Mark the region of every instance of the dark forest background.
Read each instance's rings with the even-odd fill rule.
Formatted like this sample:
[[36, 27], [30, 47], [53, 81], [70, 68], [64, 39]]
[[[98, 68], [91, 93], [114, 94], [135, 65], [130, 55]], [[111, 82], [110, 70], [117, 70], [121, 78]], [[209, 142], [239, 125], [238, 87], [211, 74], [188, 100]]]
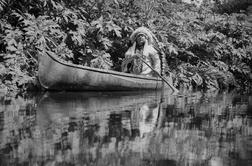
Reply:
[[203, 0], [201, 5], [183, 3], [179, 0], [20, 0], [16, 1], [10, 0], [0, 0], [0, 86], [2, 90], [11, 91], [25, 91], [38, 84], [36, 80], [38, 65], [38, 58], [48, 52], [65, 60], [76, 64], [87, 65], [93, 67], [106, 69], [119, 70], [121, 62], [129, 45], [129, 37], [133, 30], [140, 26], [146, 26], [156, 35], [165, 54], [168, 66], [167, 73], [172, 74], [175, 87], [190, 89], [196, 88], [207, 90], [237, 88], [251, 88], [252, 76], [251, 72], [252, 66], [252, 28], [251, 23], [252, 7], [249, 0], [237, 1], [232, 0], [223, 2], [219, 0]]

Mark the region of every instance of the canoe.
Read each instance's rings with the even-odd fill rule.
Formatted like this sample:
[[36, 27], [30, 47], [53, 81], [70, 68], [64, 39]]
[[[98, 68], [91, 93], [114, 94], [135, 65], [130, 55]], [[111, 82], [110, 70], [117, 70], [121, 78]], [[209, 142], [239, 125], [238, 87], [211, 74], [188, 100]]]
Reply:
[[94, 91], [122, 91], [145, 90], [156, 90], [164, 88], [166, 89], [170, 89], [170, 87], [163, 83], [162, 79], [158, 77], [152, 77], [119, 72], [110, 70], [101, 69], [93, 68], [85, 66], [72, 64], [59, 59], [48, 53], [41, 56], [39, 60], [39, 65], [38, 76], [40, 84], [47, 90], [59, 90]]

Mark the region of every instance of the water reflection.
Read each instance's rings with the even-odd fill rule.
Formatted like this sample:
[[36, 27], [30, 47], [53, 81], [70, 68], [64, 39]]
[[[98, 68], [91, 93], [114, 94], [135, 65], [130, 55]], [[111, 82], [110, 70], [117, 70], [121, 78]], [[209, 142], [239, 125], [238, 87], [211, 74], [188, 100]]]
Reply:
[[47, 93], [41, 97], [23, 98], [19, 97], [15, 98], [1, 97], [0, 118], [0, 165], [35, 165], [39, 166], [76, 165], [94, 165], [99, 166], [112, 165], [116, 166], [149, 165], [205, 165], [214, 166], [237, 165], [252, 165], [252, 96], [232, 94], [204, 93], [199, 92], [188, 95], [175, 96], [167, 95], [162, 98], [160, 93], [102, 93], [58, 93]]

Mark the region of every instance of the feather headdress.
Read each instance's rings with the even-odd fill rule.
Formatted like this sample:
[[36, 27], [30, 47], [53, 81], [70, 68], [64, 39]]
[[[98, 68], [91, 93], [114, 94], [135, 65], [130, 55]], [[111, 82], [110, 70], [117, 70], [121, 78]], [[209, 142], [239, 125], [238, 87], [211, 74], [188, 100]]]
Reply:
[[140, 27], [138, 28], [131, 34], [130, 39], [133, 44], [135, 40], [136, 42], [137, 37], [141, 34], [145, 36], [148, 40], [149, 45], [150, 44], [153, 43], [155, 39], [154, 38], [155, 36], [148, 28], [144, 27]]
[[140, 27], [138, 28], [131, 34], [130, 39], [130, 40], [133, 45], [139, 35], [144, 35], [148, 40], [148, 44], [153, 46], [158, 52], [162, 52], [161, 49], [161, 47], [160, 47], [158, 39], [156, 37], [148, 28], [144, 27]]
[[136, 40], [139, 35], [144, 35], [148, 41], [148, 42], [145, 43], [143, 51], [143, 55], [146, 55], [146, 57], [148, 53], [153, 53], [153, 54], [157, 53], [157, 49], [154, 48], [153, 45], [157, 44], [157, 40], [155, 36], [148, 28], [144, 27], [139, 27], [131, 34], [130, 39], [133, 45], [129, 48], [125, 55], [125, 57], [132, 57], [130, 56], [134, 55], [136, 47]]

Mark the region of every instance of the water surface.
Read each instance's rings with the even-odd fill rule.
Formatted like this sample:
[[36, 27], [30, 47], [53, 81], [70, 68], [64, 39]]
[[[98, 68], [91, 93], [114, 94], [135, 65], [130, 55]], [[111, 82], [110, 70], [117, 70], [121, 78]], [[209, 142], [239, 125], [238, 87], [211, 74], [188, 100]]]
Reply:
[[50, 92], [45, 94], [28, 97], [15, 97], [1, 96], [0, 111], [0, 165], [7, 166], [11, 165], [50, 166], [64, 165], [69, 166], [75, 165], [80, 166], [105, 166], [109, 165], [116, 166], [141, 166], [156, 165], [163, 166], [167, 165], [196, 166], [200, 165], [213, 166], [219, 166], [252, 165], [252, 95], [243, 95], [235, 93], [207, 93], [197, 92], [178, 96], [166, 94], [163, 96], [158, 92], [121, 93], [117, 92], [93, 93]]

